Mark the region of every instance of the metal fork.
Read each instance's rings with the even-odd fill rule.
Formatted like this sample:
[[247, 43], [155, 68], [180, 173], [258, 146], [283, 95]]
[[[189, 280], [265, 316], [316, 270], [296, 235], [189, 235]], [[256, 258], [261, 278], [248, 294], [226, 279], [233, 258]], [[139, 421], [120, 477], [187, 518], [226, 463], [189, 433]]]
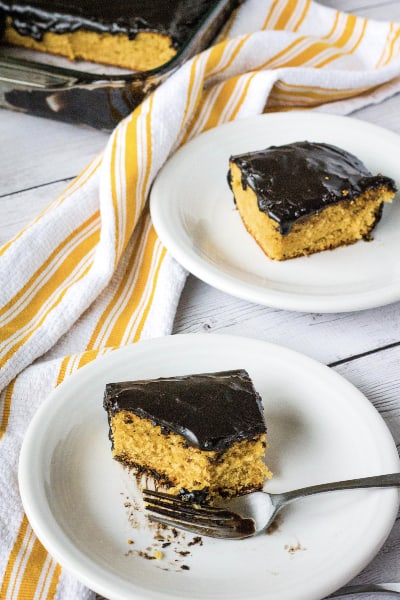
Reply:
[[366, 594], [370, 595], [371, 594], [375, 595], [379, 598], [383, 596], [388, 600], [391, 598], [396, 599], [400, 598], [400, 583], [383, 583], [381, 584], [354, 584], [346, 586], [332, 594], [326, 599], [337, 598], [347, 596], [357, 596]]
[[161, 492], [144, 489], [143, 493], [145, 504], [150, 520], [180, 529], [188, 530], [199, 535], [227, 539], [241, 539], [252, 536], [266, 530], [270, 527], [280, 510], [289, 503], [304, 497], [325, 492], [373, 487], [377, 488], [400, 487], [400, 473], [390, 474], [315, 485], [278, 494], [270, 494], [263, 491], [251, 493], [228, 500], [223, 505], [213, 506], [196, 504], [177, 496]]

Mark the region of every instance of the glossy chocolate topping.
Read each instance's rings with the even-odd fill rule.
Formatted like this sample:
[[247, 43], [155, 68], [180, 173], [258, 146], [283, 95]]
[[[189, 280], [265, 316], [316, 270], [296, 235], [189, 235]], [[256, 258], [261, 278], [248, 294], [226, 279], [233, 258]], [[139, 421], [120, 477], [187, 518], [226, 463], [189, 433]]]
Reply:
[[395, 183], [391, 178], [380, 175], [374, 176], [357, 157], [342, 149], [328, 144], [303, 141], [281, 146], [275, 146], [259, 151], [251, 152], [231, 157], [230, 161], [236, 164], [241, 170], [243, 188], [250, 187], [257, 196], [259, 209], [277, 222], [280, 232], [284, 235], [289, 232], [294, 222], [302, 218], [318, 212], [327, 206], [345, 200], [352, 200], [368, 189], [373, 189], [384, 186], [391, 190], [396, 191]]
[[252, 438], [266, 431], [261, 400], [253, 385], [248, 373], [244, 370], [228, 371], [148, 380], [113, 383], [107, 384], [104, 397], [104, 407], [110, 418], [118, 411], [129, 411], [142, 418], [151, 420], [155, 425], [159, 425], [165, 433], [173, 432], [182, 436], [188, 444], [204, 450], [223, 450], [231, 446], [234, 442]]
[[171, 37], [174, 45], [179, 46], [184, 42], [192, 30], [216, 2], [215, 0], [67, 0], [40, 0], [18, 1], [0, 0], [0, 17], [10, 16], [13, 27], [22, 35], [27, 35], [36, 40], [41, 40], [45, 32], [62, 34], [82, 29], [102, 33], [106, 32], [111, 34], [124, 33], [132, 40], [139, 32], [157, 32]]

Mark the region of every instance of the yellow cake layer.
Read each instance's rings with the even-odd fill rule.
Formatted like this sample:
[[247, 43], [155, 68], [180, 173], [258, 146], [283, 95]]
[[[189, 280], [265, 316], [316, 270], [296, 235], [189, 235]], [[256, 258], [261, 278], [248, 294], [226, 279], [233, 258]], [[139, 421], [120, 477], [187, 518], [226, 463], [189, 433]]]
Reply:
[[219, 494], [231, 496], [246, 490], [259, 489], [263, 486], [265, 479], [273, 476], [263, 461], [266, 445], [266, 435], [258, 435], [254, 439], [237, 442], [225, 451], [204, 451], [194, 446], [189, 445], [183, 437], [174, 433], [163, 433], [159, 425], [154, 425], [149, 421], [138, 417], [127, 411], [121, 411], [112, 416], [110, 424], [113, 441], [113, 457], [123, 463], [151, 474], [157, 473], [161, 483], [171, 487], [177, 492], [182, 488], [191, 491], [208, 490], [210, 495]]
[[175, 56], [176, 51], [171, 44], [171, 40], [168, 36], [152, 32], [139, 32], [132, 41], [124, 34], [99, 33], [81, 30], [73, 32], [61, 34], [45, 32], [41, 41], [37, 41], [29, 36], [21, 35], [8, 24], [2, 39], [9, 44], [34, 50], [63, 56], [71, 60], [81, 60], [110, 65], [131, 70], [144, 71], [156, 68], [166, 63]]

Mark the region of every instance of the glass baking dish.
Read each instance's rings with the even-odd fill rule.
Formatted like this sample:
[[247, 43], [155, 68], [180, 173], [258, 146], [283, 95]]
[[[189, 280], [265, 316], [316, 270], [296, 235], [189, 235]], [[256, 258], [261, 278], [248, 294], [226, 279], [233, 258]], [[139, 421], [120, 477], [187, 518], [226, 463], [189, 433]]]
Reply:
[[123, 118], [129, 114], [144, 98], [187, 60], [210, 45], [241, 0], [216, 0], [185, 41], [174, 58], [160, 67], [144, 72], [135, 72], [85, 63], [73, 63], [73, 69], [68, 59], [0, 44], [0, 107], [26, 112], [35, 115], [93, 127], [99, 129], [110, 130]]

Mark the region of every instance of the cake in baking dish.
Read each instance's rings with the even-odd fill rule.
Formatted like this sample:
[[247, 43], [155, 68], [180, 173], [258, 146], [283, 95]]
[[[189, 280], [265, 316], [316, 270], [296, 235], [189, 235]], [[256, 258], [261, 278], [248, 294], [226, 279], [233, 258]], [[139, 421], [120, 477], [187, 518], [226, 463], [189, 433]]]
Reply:
[[171, 60], [197, 25], [215, 3], [215, 0], [170, 0], [166, 1], [126, 0], [114, 0], [110, 3], [103, 0], [34, 0], [22, 1], [0, 0], [0, 17], [3, 24], [3, 41], [13, 45], [64, 56], [72, 60], [77, 59], [111, 65], [138, 71], [145, 71], [159, 67]]
[[248, 373], [241, 369], [228, 371], [147, 380], [112, 383], [107, 384], [104, 397], [104, 407], [108, 414], [109, 430], [113, 457], [139, 475], [144, 474], [174, 492], [189, 495], [199, 501], [210, 499], [217, 496], [229, 497], [260, 488], [271, 475], [263, 460], [266, 446], [266, 428], [260, 396], [256, 391]]
[[235, 202], [245, 227], [270, 259], [283, 260], [351, 244], [361, 239], [370, 239], [371, 232], [380, 219], [384, 202], [391, 202], [396, 192], [395, 182], [390, 178], [380, 174], [374, 176], [357, 157], [343, 149], [330, 144], [301, 141], [281, 146], [275, 146], [230, 157], [229, 164], [228, 181], [233, 193]]

